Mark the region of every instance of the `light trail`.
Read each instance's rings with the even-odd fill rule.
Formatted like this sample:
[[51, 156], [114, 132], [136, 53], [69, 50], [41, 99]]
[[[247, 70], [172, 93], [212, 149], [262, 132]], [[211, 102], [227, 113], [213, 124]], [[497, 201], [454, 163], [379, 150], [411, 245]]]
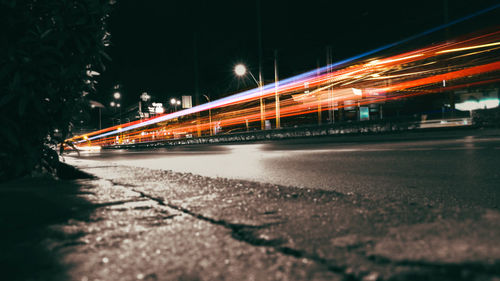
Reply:
[[486, 44], [472, 46], [459, 48], [446, 50], [442, 51], [436, 52], [436, 54], [446, 53], [455, 52], [461, 51], [470, 50], [489, 47], [496, 46], [500, 45], [500, 42], [496, 42], [492, 43]]
[[[143, 121], [137, 121], [125, 124], [121, 126], [115, 126], [95, 132], [86, 135], [90, 141], [115, 134], [148, 126], [153, 124], [170, 120], [183, 116], [225, 106], [236, 103], [247, 101], [260, 96], [260, 90], [256, 88], [247, 91], [191, 108]], [[454, 25], [487, 13], [500, 7], [500, 3], [484, 9], [450, 22], [430, 29], [420, 33], [392, 43], [332, 64], [280, 81], [280, 87], [290, 84], [300, 84], [302, 80], [306, 80], [317, 75], [317, 73], [324, 73], [329, 70], [346, 64], [405, 43]], [[263, 86], [263, 92], [273, 92], [274, 87], [274, 83]], [[83, 139], [75, 143], [80, 143], [85, 141]], [[270, 96], [272, 93], [268, 93]]]
[[[280, 97], [280, 116], [284, 118], [349, 107], [364, 105], [444, 91], [495, 82], [490, 76], [499, 76], [500, 64], [498, 51], [500, 43], [500, 31], [466, 37], [456, 41], [439, 44], [388, 57], [358, 61], [359, 59], [388, 48], [399, 42], [407, 42], [406, 39], [318, 69], [280, 81], [277, 88], [274, 83], [264, 86], [261, 94], [258, 88], [253, 89], [191, 108], [145, 120], [140, 120], [107, 128], [69, 139], [81, 146], [87, 144], [104, 146], [108, 145], [137, 143], [184, 137], [191, 135], [208, 135], [210, 131], [220, 127], [228, 131], [244, 131], [254, 126], [252, 123], [260, 122], [260, 107], [257, 103], [261, 97], [266, 102], [264, 116], [267, 121], [276, 117], [273, 100], [277, 93]], [[458, 81], [453, 85], [444, 86], [444, 81]], [[209, 108], [212, 112], [210, 124], [207, 114]], [[448, 56], [456, 52], [466, 52], [458, 56]], [[468, 59], [460, 59], [466, 55]], [[198, 118], [195, 113], [202, 114]]]

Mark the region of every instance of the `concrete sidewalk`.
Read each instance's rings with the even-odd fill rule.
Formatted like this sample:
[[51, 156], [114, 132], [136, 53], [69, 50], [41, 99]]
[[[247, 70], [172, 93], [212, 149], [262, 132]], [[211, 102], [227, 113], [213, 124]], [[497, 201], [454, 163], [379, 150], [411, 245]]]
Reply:
[[[7, 207], [2, 208], [2, 223], [9, 225], [2, 246], [2, 267], [12, 266], [9, 280], [500, 280], [500, 213], [496, 210], [478, 208], [453, 209], [409, 199], [398, 201], [370, 201], [358, 195], [262, 184], [245, 181], [209, 178], [188, 174], [113, 165], [67, 157], [66, 161], [93, 175], [94, 179], [51, 182], [21, 182], [17, 186], [1, 185], [0, 191]], [[53, 210], [55, 216], [39, 219], [47, 210]], [[38, 259], [33, 266], [25, 263]], [[35, 244], [37, 251], [27, 251]]]

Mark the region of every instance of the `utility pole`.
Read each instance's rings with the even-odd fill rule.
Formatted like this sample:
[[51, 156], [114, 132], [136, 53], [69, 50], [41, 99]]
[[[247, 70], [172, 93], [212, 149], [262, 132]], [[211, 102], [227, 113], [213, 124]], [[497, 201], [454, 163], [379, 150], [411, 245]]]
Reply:
[[264, 118], [265, 112], [265, 108], [264, 101], [262, 97], [263, 92], [262, 91], [263, 86], [262, 67], [262, 39], [261, 18], [261, 5], [260, 0], [257, 0], [257, 18], [258, 40], [258, 49], [259, 71], [259, 88], [260, 96], [259, 94], [260, 106], [261, 131], [265, 129], [265, 116]]
[[193, 52], [194, 74], [195, 100], [195, 104], [198, 105], [200, 104], [199, 83], [199, 75], [198, 54], [198, 45], [197, 32], [195, 31], [193, 39]]
[[279, 81], [278, 78], [278, 69], [277, 62], [278, 52], [276, 49], [274, 52], [274, 64], [275, 84], [275, 105], [276, 125], [276, 129], [279, 129], [280, 127], [280, 98], [278, 92]]
[[[193, 37], [193, 46], [194, 78], [195, 105], [199, 105], [200, 104], [199, 85], [199, 79], [198, 58], [198, 53], [197, 30], [195, 30]], [[201, 137], [200, 116], [200, 112], [196, 112], [197, 120], [197, 137]]]
[[[334, 111], [333, 90], [330, 86], [328, 89], [328, 103], [329, 109], [328, 111], [330, 123], [334, 124], [335, 120]], [[331, 46], [327, 46], [326, 49], [326, 57], [327, 73], [327, 77], [331, 78], [329, 76], [332, 71], [331, 64], [333, 63], [332, 60], [333, 60], [332, 55], [332, 50]]]
[[[317, 103], [318, 103], [317, 107], [318, 113], [317, 111], [318, 117], [318, 125], [321, 125], [322, 121], [322, 115], [321, 108], [322, 110], [321, 101], [321, 95], [318, 91], [317, 100], [318, 100]], [[317, 63], [317, 75], [319, 78], [320, 74], [320, 62], [318, 58]]]
[[[448, 94], [449, 102], [450, 104], [451, 118], [454, 118], [455, 112], [455, 96], [453, 91], [449, 91]], [[444, 24], [448, 24], [449, 20], [449, 5], [448, 0], [443, 0], [443, 16]], [[445, 41], [448, 41], [450, 36], [450, 32], [449, 27], [445, 27]], [[446, 80], [443, 80], [443, 86], [444, 88], [446, 84]], [[448, 68], [448, 72], [450, 71], [450, 67], [448, 64], [447, 70]]]

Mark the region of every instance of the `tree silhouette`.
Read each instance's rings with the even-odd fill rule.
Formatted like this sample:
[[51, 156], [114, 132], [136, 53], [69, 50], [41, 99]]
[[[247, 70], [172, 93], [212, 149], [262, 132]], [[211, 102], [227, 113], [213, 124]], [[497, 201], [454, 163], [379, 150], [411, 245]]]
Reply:
[[105, 69], [104, 62], [111, 58], [103, 51], [109, 43], [109, 34], [106, 29], [106, 23], [113, 0], [73, 0], [69, 1], [51, 0], [0, 0], [0, 25], [4, 29], [0, 36], [0, 113], [0, 181], [34, 172], [54, 172], [58, 164], [58, 157], [55, 149], [70, 133], [72, 123], [88, 106], [85, 96], [94, 90], [95, 81], [94, 76]]

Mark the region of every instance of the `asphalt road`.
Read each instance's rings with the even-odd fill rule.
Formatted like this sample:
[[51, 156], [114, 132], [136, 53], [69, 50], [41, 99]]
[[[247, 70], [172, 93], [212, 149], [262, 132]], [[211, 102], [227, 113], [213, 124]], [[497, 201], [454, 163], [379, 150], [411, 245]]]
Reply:
[[309, 138], [245, 144], [180, 146], [150, 150], [104, 150], [97, 154], [82, 154], [82, 158], [97, 160], [131, 166], [186, 172], [205, 176], [247, 180], [289, 186], [309, 188], [359, 194], [374, 200], [383, 199], [429, 202], [446, 206], [479, 206], [489, 208], [496, 208], [500, 206], [500, 135], [475, 131], [462, 131], [449, 133], [433, 133], [383, 136], [339, 138]]
[[500, 237], [498, 201], [498, 158], [500, 151], [500, 131], [461, 130], [404, 134], [345, 137], [309, 138], [248, 144], [181, 146], [152, 150], [106, 150], [98, 154], [83, 154], [79, 157], [66, 157], [66, 162], [95, 177], [74, 182], [80, 187], [73, 201], [63, 198], [61, 202], [82, 202], [91, 206], [81, 208], [84, 218], [64, 220], [56, 229], [60, 238], [51, 249], [55, 249], [65, 273], [73, 280], [272, 280], [454, 280], [497, 280], [500, 275]]

